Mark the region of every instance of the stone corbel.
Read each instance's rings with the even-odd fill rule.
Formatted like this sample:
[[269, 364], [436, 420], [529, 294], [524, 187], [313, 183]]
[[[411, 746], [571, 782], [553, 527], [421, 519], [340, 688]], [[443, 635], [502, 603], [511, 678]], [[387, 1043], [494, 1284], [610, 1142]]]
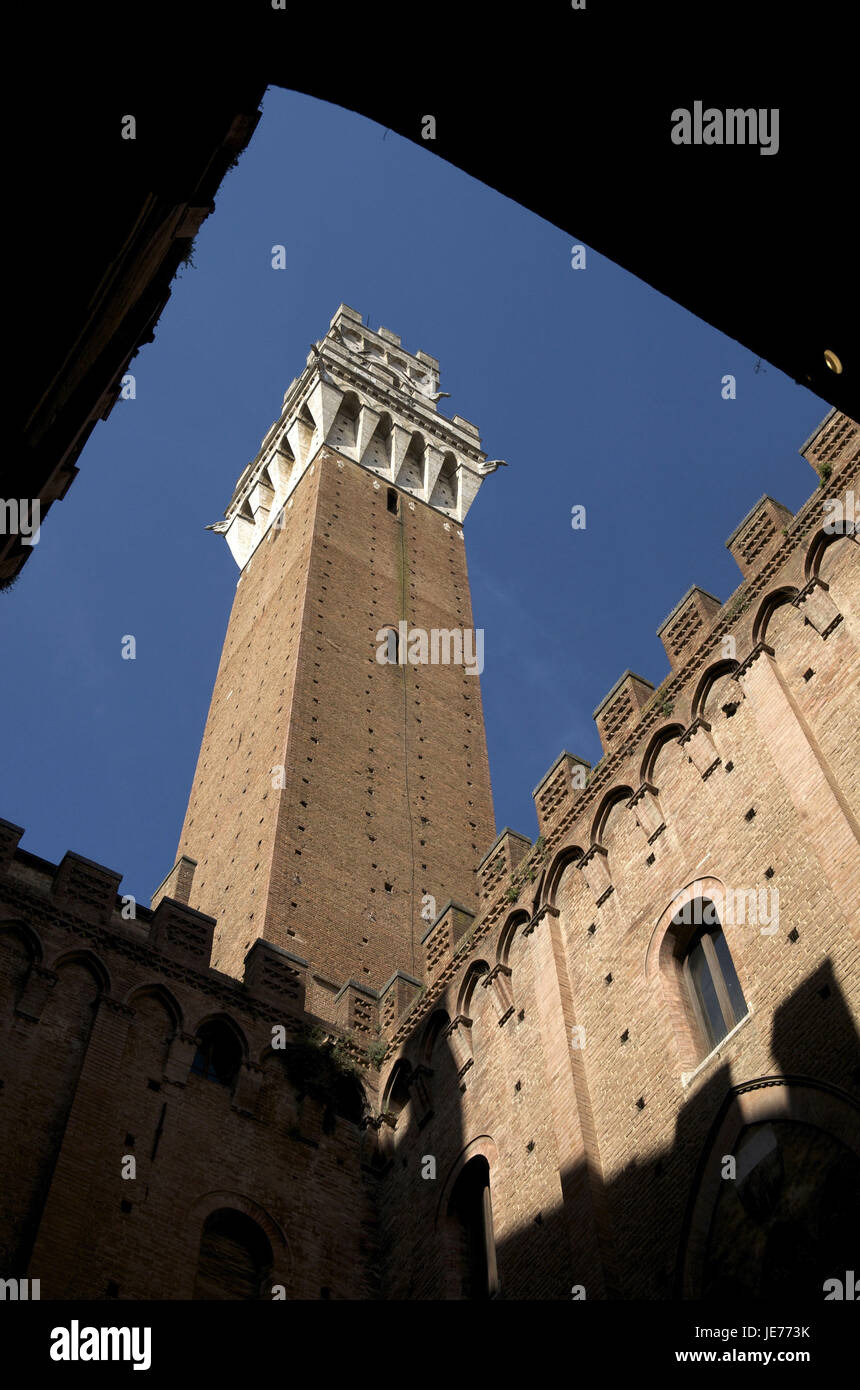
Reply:
[[577, 862], [577, 866], [584, 876], [597, 905], [601, 905], [613, 891], [608, 865], [608, 853], [604, 846], [594, 843], [589, 849]]
[[472, 1019], [462, 1014], [453, 1019], [442, 1035], [449, 1041], [457, 1070], [458, 1079], [462, 1077], [473, 1064], [472, 1036], [471, 1038]]
[[481, 986], [488, 989], [499, 1017], [498, 1022], [501, 1027], [514, 1012], [514, 1004], [510, 981], [512, 973], [511, 968], [504, 964], [498, 963], [481, 979]]
[[391, 429], [391, 463], [389, 477], [391, 481], [396, 482], [412, 440], [412, 433], [399, 424], [393, 423]]
[[425, 448], [424, 479], [423, 500], [429, 503], [444, 463], [444, 453], [434, 446], [427, 444]]
[[837, 609], [828, 592], [829, 586], [817, 576], [813, 576], [805, 586], [798, 593], [792, 602], [805, 619], [824, 640], [842, 622], [842, 615]]
[[549, 915], [555, 917], [559, 917], [559, 909], [552, 904], [546, 903], [541, 906], [533, 915], [527, 925], [523, 928], [522, 935], [526, 936], [532, 934], [544, 916]]
[[658, 789], [648, 781], [642, 783], [631, 799], [626, 804], [633, 813], [637, 824], [650, 845], [665, 829], [665, 822], [658, 798]]
[[712, 739], [710, 723], [698, 715], [689, 727], [679, 737], [678, 742], [686, 751], [690, 760], [699, 772], [703, 780], [707, 779], [721, 762], [721, 758]]
[[422, 1064], [418, 1064], [408, 1076], [407, 1084], [410, 1094], [410, 1100], [419, 1128], [424, 1126], [433, 1115], [429, 1083], [429, 1079], [433, 1074], [432, 1070]]
[[168, 1081], [178, 1085], [185, 1086], [197, 1049], [197, 1039], [192, 1035], [181, 1032], [176, 1032], [170, 1042], [168, 1054], [164, 1067], [164, 1078]]
[[33, 963], [27, 977], [24, 989], [15, 1009], [17, 1015], [35, 1021], [39, 1021], [44, 1006], [57, 981], [57, 973]]
[[732, 674], [732, 678], [739, 681], [747, 672], [760, 655], [764, 654], [768, 656], [773, 657], [775, 653], [773, 648], [764, 642], [758, 642], [751, 650], [747, 656], [738, 666]]
[[343, 391], [328, 381], [319, 378], [307, 398], [307, 405], [316, 427], [319, 444], [327, 441], [344, 395]]
[[262, 1069], [258, 1064], [250, 1062], [243, 1062], [240, 1067], [234, 1089], [232, 1101], [232, 1108], [245, 1114], [252, 1115], [256, 1114], [258, 1098], [263, 1076]]

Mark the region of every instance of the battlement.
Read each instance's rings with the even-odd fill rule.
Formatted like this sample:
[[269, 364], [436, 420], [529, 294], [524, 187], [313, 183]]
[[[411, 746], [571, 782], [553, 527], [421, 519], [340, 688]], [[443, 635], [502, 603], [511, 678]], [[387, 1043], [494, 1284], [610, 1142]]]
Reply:
[[386, 329], [370, 330], [356, 311], [342, 304], [332, 319], [328, 333], [312, 347], [304, 372], [287, 387], [280, 417], [265, 434], [256, 458], [244, 469], [225, 514], [226, 520], [211, 527], [224, 535], [239, 567], [243, 568], [291, 498], [298, 485], [325, 445], [459, 525], [463, 522], [486, 473], [497, 466], [498, 460], [487, 466], [477, 427], [457, 414], [450, 420], [438, 414], [437, 402], [447, 394], [439, 390], [439, 361], [424, 352], [407, 353], [399, 336]]
[[[533, 791], [541, 836], [536, 844], [505, 829], [476, 866], [482, 889], [478, 916], [467, 923], [444, 911], [426, 934], [428, 989], [393, 1035], [394, 1049], [464, 967], [461, 944], [465, 934], [474, 946], [514, 913], [536, 920], [544, 910], [552, 860], [565, 842], [577, 845], [577, 871], [595, 911], [607, 902], [614, 889], [614, 870], [602, 839], [613, 808], [624, 807], [645, 849], [646, 862], [654, 862], [654, 846], [666, 829], [666, 811], [654, 773], [660, 749], [675, 743], [706, 784], [723, 762], [713, 733], [713, 692], [728, 682], [722, 717], [730, 717], [744, 698], [743, 682], [761, 653], [773, 653], [765, 638], [772, 615], [788, 602], [820, 639], [827, 640], [843, 620], [819, 571], [829, 543], [843, 533], [825, 529], [830, 512], [825, 504], [842, 495], [848, 511], [854, 471], [860, 462], [860, 426], [832, 412], [810, 439], [829, 486], [813, 493], [796, 515], [770, 497], [761, 498], [734, 531], [728, 543], [744, 574], [744, 582], [725, 603], [694, 584], [657, 629], [672, 667], [658, 687], [627, 669], [593, 712], [606, 753], [595, 767], [563, 750]], [[835, 456], [822, 449], [822, 440], [830, 440]]]
[[[215, 919], [168, 895], [165, 889], [176, 883], [187, 899], [193, 881], [194, 863], [183, 856], [153, 897], [150, 910], [136, 902], [132, 896], [117, 893], [122, 876], [69, 850], [58, 865], [18, 848], [23, 828], [0, 819], [0, 916], [10, 920], [18, 906], [21, 918], [34, 926], [41, 919], [47, 925], [71, 927], [91, 940], [94, 952], [103, 945], [151, 965], [157, 973], [194, 982], [201, 988], [219, 995], [225, 1003], [236, 1003], [237, 990], [246, 1007], [289, 1019], [294, 1025], [306, 1016], [354, 1042], [359, 1052], [379, 1031], [379, 1002], [382, 994], [350, 980], [331, 995], [317, 991], [314, 1002], [332, 999], [332, 1007], [320, 1013], [307, 1008], [311, 968], [308, 961], [260, 938], [247, 954], [242, 982], [210, 967]], [[388, 993], [399, 977], [385, 986]]]

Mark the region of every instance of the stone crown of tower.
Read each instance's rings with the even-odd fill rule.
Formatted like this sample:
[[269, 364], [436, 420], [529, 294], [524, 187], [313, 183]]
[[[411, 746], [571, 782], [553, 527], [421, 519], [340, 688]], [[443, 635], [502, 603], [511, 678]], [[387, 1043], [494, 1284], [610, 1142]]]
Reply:
[[375, 332], [364, 325], [360, 313], [341, 303], [324, 338], [312, 347], [302, 376], [292, 381], [284, 396], [281, 416], [266, 433], [257, 456], [242, 472], [223, 521], [210, 528], [224, 534], [239, 568], [243, 568], [279, 515], [320, 449], [326, 444], [457, 523], [461, 524], [488, 470], [477, 427], [457, 414], [450, 420], [438, 414], [439, 361], [423, 352], [406, 353], [399, 336], [382, 327]]

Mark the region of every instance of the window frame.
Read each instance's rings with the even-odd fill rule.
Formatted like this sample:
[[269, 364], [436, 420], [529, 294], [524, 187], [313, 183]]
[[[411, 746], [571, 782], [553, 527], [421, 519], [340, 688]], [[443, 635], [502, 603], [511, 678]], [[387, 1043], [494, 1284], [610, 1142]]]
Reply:
[[[681, 961], [682, 973], [690, 1002], [706, 1049], [705, 1055], [716, 1049], [749, 1012], [749, 1007], [720, 921], [717, 917], [713, 923], [700, 925], [685, 944]], [[698, 946], [701, 946], [725, 1029], [719, 1037], [713, 1038], [713, 1030], [698, 987], [695, 981], [691, 964], [691, 957]], [[730, 993], [717, 952], [714, 938], [718, 932], [722, 935], [744, 1005], [744, 1012], [738, 1016], [732, 1003]]]

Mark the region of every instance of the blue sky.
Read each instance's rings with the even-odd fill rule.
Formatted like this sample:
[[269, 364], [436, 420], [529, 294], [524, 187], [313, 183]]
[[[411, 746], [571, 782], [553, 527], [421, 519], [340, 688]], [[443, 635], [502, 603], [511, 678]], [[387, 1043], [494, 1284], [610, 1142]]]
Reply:
[[[138, 394], [97, 427], [81, 457], [79, 478], [46, 520], [38, 547], [13, 590], [1, 597], [3, 726], [17, 735], [3, 750], [0, 815], [27, 828], [21, 847], [56, 861], [70, 848], [124, 874], [123, 889], [145, 903], [173, 863], [238, 572], [224, 540], [202, 528], [221, 517], [238, 477], [279, 412], [283, 393], [342, 301], [441, 362], [442, 411], [476, 423], [488, 456], [509, 461], [485, 481], [464, 525], [476, 623], [485, 630], [483, 693], [497, 825], [537, 834], [532, 791], [563, 747], [593, 762], [601, 755], [591, 712], [627, 667], [659, 684], [669, 667], [655, 630], [693, 582], [726, 600], [742, 578], [724, 540], [764, 492], [796, 510], [814, 490], [816, 476], [796, 451], [830, 407], [769, 365], [755, 373], [755, 356], [589, 249], [584, 270], [571, 269], [572, 237], [384, 128], [337, 107], [272, 88], [253, 142], [222, 188], [155, 334], [132, 364]], [[729, 372], [737, 379], [737, 399], [722, 400], [721, 379]], [[121, 660], [123, 635], [136, 636], [137, 660]], [[571, 530], [572, 506], [587, 508], [586, 530]], [[286, 270], [271, 269], [271, 247], [286, 246]], [[633, 224], [648, 208], [629, 208]]]

